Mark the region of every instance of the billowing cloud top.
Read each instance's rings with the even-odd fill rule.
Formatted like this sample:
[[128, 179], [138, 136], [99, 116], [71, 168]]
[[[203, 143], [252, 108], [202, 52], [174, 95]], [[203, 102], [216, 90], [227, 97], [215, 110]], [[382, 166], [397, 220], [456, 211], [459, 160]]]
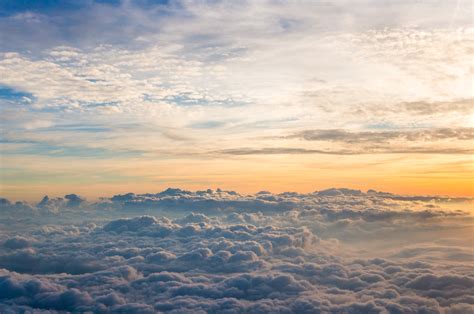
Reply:
[[[297, 185], [298, 190], [307, 192], [315, 188], [343, 185], [364, 188], [372, 186], [403, 193], [472, 195], [467, 174], [472, 170], [473, 124], [472, 88], [473, 50], [472, 5], [471, 1], [357, 1], [307, 1], [299, 2], [265, 1], [96, 1], [1, 1], [0, 10], [0, 90], [2, 169], [2, 193], [13, 199], [33, 199], [39, 196], [33, 191], [46, 190], [61, 194], [74, 189], [89, 197], [97, 197], [93, 190], [114, 192], [178, 185], [193, 189], [212, 186], [251, 191], [267, 188], [284, 191]], [[270, 176], [270, 187], [259, 179]]]
[[363, 192], [350, 189], [329, 189], [306, 194], [288, 192], [276, 194], [265, 191], [250, 195], [220, 190], [189, 191], [171, 188], [159, 193], [143, 194], [128, 193], [90, 202], [73, 193], [61, 198], [44, 198], [35, 205], [2, 199], [0, 203], [0, 312], [11, 313], [26, 311], [73, 311], [145, 313], [221, 312], [238, 313], [468, 313], [473, 311], [472, 289], [474, 282], [472, 243], [473, 216], [469, 211], [473, 200], [422, 196], [406, 196], [374, 191]]

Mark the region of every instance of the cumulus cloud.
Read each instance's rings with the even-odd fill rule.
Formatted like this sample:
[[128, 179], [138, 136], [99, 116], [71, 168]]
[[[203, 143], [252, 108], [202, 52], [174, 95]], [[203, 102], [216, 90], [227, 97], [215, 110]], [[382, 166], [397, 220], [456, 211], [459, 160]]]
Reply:
[[[242, 195], [234, 191], [208, 190], [194, 192], [178, 189], [170, 189], [154, 194], [123, 194], [94, 203], [83, 201], [79, 207], [70, 208], [65, 200], [57, 211], [40, 211], [34, 219], [35, 225], [12, 214], [9, 220], [16, 228], [2, 230], [3, 245], [0, 249], [0, 309], [7, 312], [40, 310], [147, 313], [160, 312], [228, 312], [361, 313], [408, 313], [413, 312], [454, 313], [472, 310], [472, 251], [469, 236], [473, 221], [469, 212], [442, 208], [449, 199], [441, 197], [404, 196], [374, 191], [365, 192], [349, 189], [331, 189], [305, 194], [287, 192], [278, 194], [264, 191], [251, 195]], [[64, 199], [83, 199], [78, 196]], [[20, 228], [27, 231], [19, 235]]]

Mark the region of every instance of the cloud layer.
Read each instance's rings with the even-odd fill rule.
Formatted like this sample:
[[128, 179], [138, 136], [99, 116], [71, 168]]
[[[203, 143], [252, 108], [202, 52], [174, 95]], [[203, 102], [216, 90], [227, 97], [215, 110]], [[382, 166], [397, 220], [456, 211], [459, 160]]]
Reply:
[[[472, 289], [474, 282], [474, 270], [472, 266], [472, 216], [467, 211], [472, 200], [419, 196], [403, 196], [373, 191], [364, 192], [348, 189], [330, 189], [307, 194], [289, 193], [274, 194], [265, 191], [252, 195], [242, 195], [232, 191], [210, 190], [193, 192], [177, 189], [169, 189], [155, 194], [124, 194], [92, 203], [70, 194], [64, 199], [44, 199], [36, 206], [2, 200], [2, 225], [0, 255], [0, 309], [5, 312], [39, 310], [150, 313], [165, 312], [338, 313], [465, 313], [473, 310]], [[448, 209], [451, 204], [464, 204], [465, 210]]]

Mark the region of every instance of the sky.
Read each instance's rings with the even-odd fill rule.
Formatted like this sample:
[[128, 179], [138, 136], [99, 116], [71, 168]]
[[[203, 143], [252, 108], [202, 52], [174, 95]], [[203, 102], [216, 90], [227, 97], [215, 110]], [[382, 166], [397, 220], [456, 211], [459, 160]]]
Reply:
[[59, 196], [74, 192], [90, 199], [128, 192], [142, 193], [159, 191], [169, 186], [195, 190], [220, 187], [250, 194], [261, 190], [310, 192], [331, 187], [380, 190], [403, 194], [474, 196], [473, 170], [474, 118], [473, 94], [474, 50], [473, 1], [172, 1], [14, 1], [0, 0], [0, 120], [1, 126], [0, 195], [12, 200], [39, 200], [44, 195]]

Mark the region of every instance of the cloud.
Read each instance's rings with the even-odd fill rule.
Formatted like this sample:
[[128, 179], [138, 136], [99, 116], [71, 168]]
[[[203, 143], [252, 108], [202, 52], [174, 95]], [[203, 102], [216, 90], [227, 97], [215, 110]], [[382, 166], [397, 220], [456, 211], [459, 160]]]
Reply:
[[66, 289], [45, 279], [39, 279], [31, 278], [14, 273], [10, 273], [3, 270], [0, 279], [0, 301], [20, 299], [22, 305], [27, 305], [39, 309], [48, 309], [62, 311], [79, 311], [92, 302], [92, 300], [87, 292], [81, 292], [74, 288], [70, 289]]
[[275, 147], [269, 148], [234, 148], [211, 152], [213, 154], [243, 156], [248, 155], [272, 155], [287, 154], [291, 155], [294, 154], [298, 155], [313, 154], [336, 155], [358, 155], [381, 154], [445, 154], [449, 155], [454, 154], [464, 155], [473, 153], [473, 150], [469, 148], [434, 148], [412, 147], [395, 148], [386, 146], [373, 146], [366, 149], [361, 148], [354, 150], [349, 149], [337, 150], [324, 150], [300, 148]]
[[313, 149], [297, 148], [289, 148], [279, 147], [277, 148], [239, 148], [227, 149], [213, 152], [215, 153], [227, 155], [263, 155], [286, 154], [319, 154], [342, 155], [349, 155], [353, 154], [349, 151], [329, 151]]
[[[403, 102], [391, 105], [378, 104], [369, 106], [357, 106], [350, 112], [355, 115], [370, 115], [381, 116], [407, 114], [417, 116], [433, 116], [459, 114], [465, 114], [469, 115], [473, 112], [472, 105], [472, 100], [468, 98], [466, 99], [460, 99], [437, 101], [431, 101], [423, 100]], [[330, 110], [328, 107], [326, 110]]]
[[[318, 312], [444, 312], [469, 311], [473, 310], [469, 287], [473, 283], [471, 239], [472, 217], [468, 212], [438, 208], [448, 200], [441, 197], [401, 196], [371, 190], [367, 192], [350, 189], [331, 189], [305, 194], [289, 192], [274, 194], [264, 191], [251, 195], [242, 195], [236, 192], [220, 190], [189, 191], [171, 188], [159, 193], [118, 195], [95, 203], [82, 201], [79, 207], [69, 208], [65, 199], [56, 212], [41, 211], [29, 220], [11, 213], [1, 219], [2, 223], [9, 222], [14, 228], [2, 229], [3, 245], [0, 249], [0, 309], [4, 311], [27, 311], [40, 310], [110, 312], [221, 312], [225, 311], [314, 313]], [[20, 238], [17, 232], [25, 230]]]
[[69, 194], [65, 196], [65, 199], [67, 199], [67, 206], [72, 207], [76, 207], [80, 205], [80, 204], [84, 202], [84, 199], [75, 194]]
[[[379, 205], [381, 210], [399, 208], [405, 204], [422, 208], [435, 215], [441, 215], [448, 212], [440, 211], [438, 207], [445, 204], [464, 203], [469, 204], [473, 198], [461, 197], [402, 195], [372, 190], [365, 192], [359, 190], [343, 188], [332, 188], [305, 194], [293, 192], [287, 192], [276, 194], [266, 191], [262, 191], [252, 195], [245, 195], [232, 191], [219, 189], [213, 190], [190, 191], [177, 188], [169, 188], [161, 192], [141, 194], [129, 193], [115, 195], [109, 198], [105, 197], [95, 202], [90, 202], [78, 195], [72, 194], [67, 195], [63, 198], [50, 198], [46, 196], [34, 206], [26, 202], [19, 201], [15, 203], [3, 198], [0, 203], [0, 209], [6, 213], [23, 215], [24, 214], [76, 213], [89, 216], [103, 211], [110, 214], [118, 213], [145, 212], [152, 214], [154, 210], [177, 211], [181, 213], [188, 212], [189, 215], [180, 219], [180, 223], [209, 223], [214, 222], [202, 214], [208, 213], [213, 214], [234, 214], [228, 218], [238, 221], [254, 222], [265, 221], [264, 213], [283, 213], [300, 208], [306, 208], [317, 204], [348, 205], [353, 206], [363, 204]], [[154, 218], [144, 217], [140, 221], [134, 222], [117, 220], [116, 224], [125, 230], [137, 228], [142, 224], [154, 224]], [[420, 212], [410, 213], [417, 216]], [[165, 218], [164, 223], [169, 223]]]
[[[167, 147], [167, 155], [174, 157], [206, 156], [217, 150], [229, 151], [217, 158], [233, 157], [238, 153], [268, 155], [276, 152], [292, 154], [345, 154], [347, 149], [290, 145], [283, 140], [278, 143], [256, 143], [251, 139], [261, 135], [264, 128], [269, 135], [293, 134], [316, 125], [321, 129], [336, 128], [345, 132], [348, 125], [363, 129], [370, 125], [382, 124], [438, 130], [469, 127], [470, 74], [471, 28], [466, 3], [460, 1], [458, 10], [452, 3], [418, 4], [395, 3], [378, 6], [374, 15], [373, 3], [367, 1], [354, 8], [344, 1], [332, 3], [277, 3], [270, 1], [256, 3], [184, 3], [180, 2], [152, 3], [122, 1], [107, 3], [91, 1], [81, 5], [33, 6], [30, 10], [9, 8], [0, 18], [0, 28], [14, 31], [3, 32], [0, 62], [1, 79], [0, 106], [7, 113], [1, 117], [6, 123], [4, 138], [10, 155], [44, 156], [62, 158], [144, 158], [156, 154], [156, 147]], [[393, 148], [394, 153], [423, 153], [464, 154], [471, 153], [453, 136], [452, 147]], [[77, 129], [77, 125], [98, 126], [100, 130], [91, 142], [90, 133]], [[366, 151], [376, 153], [388, 150], [384, 147]], [[457, 11], [456, 19], [449, 13]], [[192, 144], [183, 146], [182, 140]]]
[[84, 204], [85, 201], [86, 200], [75, 194], [69, 194], [64, 196], [64, 198], [56, 198], [50, 199], [47, 195], [43, 197], [41, 201], [36, 205], [38, 209], [44, 211], [57, 212], [61, 209], [70, 209], [77, 208]]
[[460, 99], [462, 100], [443, 102], [432, 102], [422, 101], [403, 103], [402, 106], [405, 110], [411, 112], [415, 114], [425, 115], [440, 114], [444, 114], [452, 112], [458, 112], [464, 114], [468, 114], [473, 112], [471, 99]]
[[5, 240], [5, 242], [3, 244], [4, 247], [15, 250], [16, 249], [23, 249], [28, 247], [31, 246], [31, 240], [28, 239], [20, 236], [16, 236]]
[[451, 140], [474, 140], [474, 128], [458, 128], [456, 129], [431, 129], [425, 130], [403, 131], [350, 131], [337, 129], [327, 130], [306, 130], [288, 136], [288, 138], [298, 138], [310, 141], [320, 141], [341, 142], [351, 144], [358, 144], [363, 143], [376, 144], [385, 143], [389, 141], [420, 142], [428, 141]]
[[[316, 142], [319, 149], [309, 148], [279, 147], [249, 148], [245, 147], [220, 150], [213, 152], [224, 155], [262, 155], [285, 154], [312, 154], [345, 155], [384, 154], [471, 154], [472, 150], [468, 146], [474, 139], [474, 133], [472, 128], [429, 128], [427, 129], [378, 131], [359, 131], [339, 129], [323, 129], [299, 131], [286, 136], [276, 137], [270, 137], [266, 139], [279, 140], [296, 139], [305, 142]], [[298, 145], [303, 144], [299, 141]]]

